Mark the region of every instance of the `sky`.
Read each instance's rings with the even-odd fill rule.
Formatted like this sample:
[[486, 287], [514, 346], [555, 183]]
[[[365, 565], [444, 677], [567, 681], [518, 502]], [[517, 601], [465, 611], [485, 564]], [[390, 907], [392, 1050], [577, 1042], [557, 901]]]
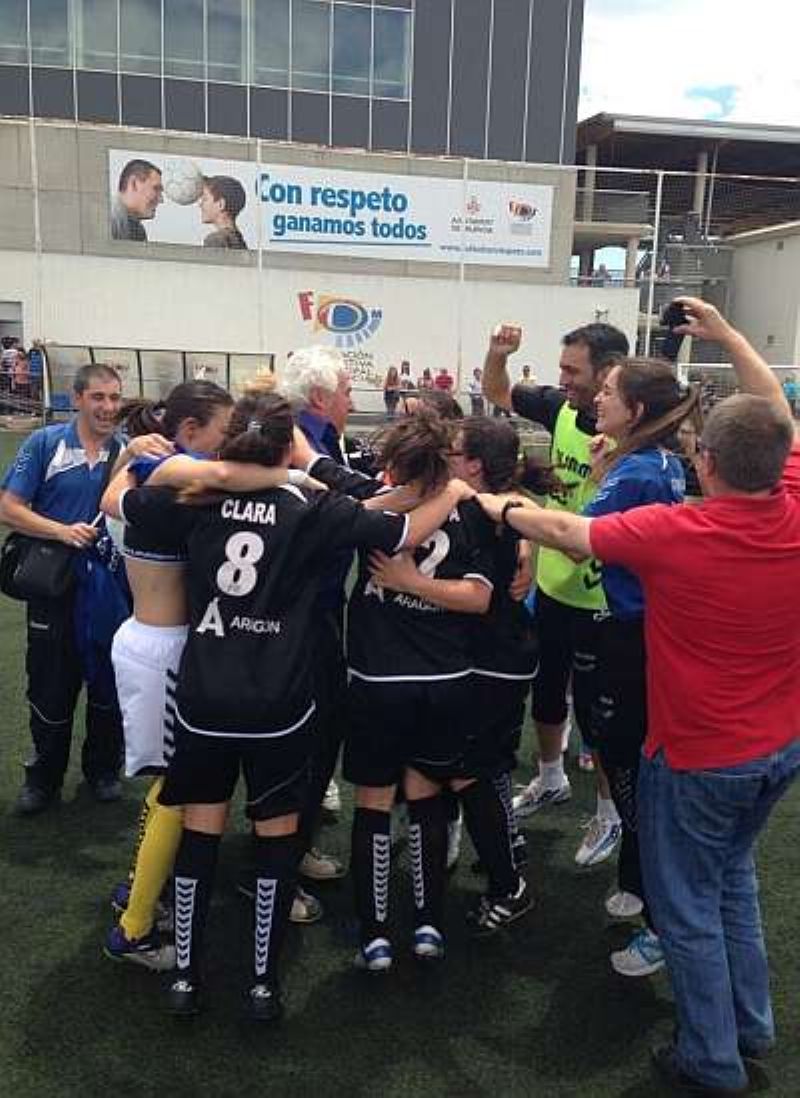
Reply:
[[604, 112], [800, 126], [800, 0], [585, 0], [585, 12], [579, 120]]

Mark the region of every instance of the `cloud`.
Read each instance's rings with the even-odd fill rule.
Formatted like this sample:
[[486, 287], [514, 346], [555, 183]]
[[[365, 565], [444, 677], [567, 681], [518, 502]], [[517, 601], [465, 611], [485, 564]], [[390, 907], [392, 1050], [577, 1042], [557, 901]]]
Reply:
[[723, 0], [591, 0], [586, 0], [579, 119], [602, 111], [672, 117], [725, 119], [755, 123], [800, 125], [800, 70], [796, 57], [800, 31], [800, 3], [790, 0]]

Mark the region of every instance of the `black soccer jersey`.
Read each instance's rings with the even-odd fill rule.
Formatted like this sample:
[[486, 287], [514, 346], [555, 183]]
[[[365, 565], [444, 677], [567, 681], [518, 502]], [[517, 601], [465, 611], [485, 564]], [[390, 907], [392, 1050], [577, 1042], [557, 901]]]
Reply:
[[[187, 554], [183, 531], [181, 524], [164, 522], [158, 526], [149, 527], [131, 523], [126, 508], [126, 502], [136, 490], [128, 488], [120, 498], [120, 513], [125, 523], [123, 555], [127, 558], [158, 564], [168, 564], [185, 563]], [[168, 503], [172, 503], [176, 494], [171, 488], [164, 486], [154, 486], [148, 490], [159, 495]]]
[[[358, 580], [349, 604], [348, 625], [348, 663], [352, 676], [369, 681], [433, 681], [450, 679], [468, 675], [473, 667], [473, 631], [479, 616], [444, 610], [419, 597], [378, 586], [369, 575], [367, 555], [361, 554]], [[492, 589], [494, 567], [491, 525], [483, 521], [483, 512], [474, 502], [460, 503], [443, 525], [413, 553], [417, 566], [425, 575], [443, 579], [475, 578]], [[475, 507], [480, 512], [481, 522], [475, 521]]]
[[345, 547], [379, 548], [391, 554], [403, 545], [407, 524], [405, 516], [366, 510], [348, 497], [329, 492], [310, 497], [295, 486], [283, 486], [260, 493], [231, 495], [200, 507], [184, 506], [153, 488], [132, 489], [125, 497], [126, 518], [136, 527], [154, 532], [169, 524], [186, 539], [188, 554], [189, 635], [180, 666], [176, 699], [179, 716], [189, 730], [208, 735], [265, 737], [285, 734], [306, 721], [314, 709], [311, 671], [313, 610], [320, 577], [334, 552]]
[[535, 673], [538, 661], [538, 646], [531, 616], [523, 602], [514, 600], [508, 592], [517, 570], [519, 536], [510, 528], [505, 526], [494, 530], [493, 558], [494, 562], [494, 588], [488, 613], [476, 619], [473, 638], [474, 667], [477, 672], [492, 677], [515, 679], [531, 679]]

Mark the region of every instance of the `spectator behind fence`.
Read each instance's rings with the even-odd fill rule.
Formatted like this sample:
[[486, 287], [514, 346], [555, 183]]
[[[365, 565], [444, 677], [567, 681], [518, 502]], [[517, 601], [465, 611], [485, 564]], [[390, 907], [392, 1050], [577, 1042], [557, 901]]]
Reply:
[[472, 415], [483, 415], [485, 412], [485, 405], [482, 388], [482, 371], [480, 367], [475, 367], [472, 376], [468, 385], [468, 394], [470, 399]]
[[[121, 397], [121, 381], [115, 370], [102, 364], [83, 366], [77, 373], [72, 387], [77, 414], [70, 422], [44, 427], [27, 437], [3, 480], [0, 501], [0, 521], [23, 534], [64, 544], [79, 551], [92, 545], [98, 533], [94, 523], [107, 472], [120, 447], [112, 437]], [[69, 760], [73, 720], [79, 692], [86, 675], [77, 647], [75, 615], [75, 589], [58, 599], [32, 600], [27, 603], [28, 638], [26, 659], [31, 733], [34, 746], [34, 757], [26, 766], [26, 780], [15, 809], [19, 815], [34, 815], [58, 800]], [[122, 753], [121, 720], [115, 694], [96, 682], [87, 683], [86, 736], [82, 753], [82, 771], [98, 802], [115, 801], [122, 795], [118, 775]], [[75, 568], [78, 585], [86, 579], [76, 552]]]
[[17, 349], [16, 358], [12, 368], [12, 389], [14, 397], [18, 400], [26, 401], [30, 399], [31, 392], [30, 387], [30, 373], [28, 356], [23, 350]]
[[452, 391], [454, 383], [454, 379], [445, 366], [441, 367], [438, 372], [434, 380], [434, 384], [435, 388], [448, 393]]
[[387, 419], [391, 420], [395, 418], [397, 407], [401, 393], [401, 383], [397, 368], [391, 365], [387, 371], [383, 387], [383, 393]]
[[[689, 1093], [734, 1094], [748, 1089], [744, 1060], [764, 1056], [775, 1043], [767, 958], [759, 908], [753, 845], [773, 809], [800, 770], [800, 448], [780, 384], [756, 351], [707, 302], [683, 297], [690, 322], [679, 332], [719, 344], [732, 360], [742, 392], [720, 402], [709, 415], [698, 446], [698, 472], [706, 500], [701, 505], [652, 506], [592, 519], [566, 513], [505, 509], [505, 518], [518, 532], [563, 551], [630, 569], [642, 581], [646, 611], [648, 730], [639, 778], [639, 834], [645, 890], [672, 980], [678, 1022], [673, 1043], [653, 1051], [655, 1067], [670, 1084]], [[498, 518], [504, 505], [499, 497], [489, 497], [488, 512]]]
[[34, 341], [28, 353], [29, 369], [30, 396], [32, 400], [39, 402], [43, 401], [45, 360], [43, 348], [38, 341]]

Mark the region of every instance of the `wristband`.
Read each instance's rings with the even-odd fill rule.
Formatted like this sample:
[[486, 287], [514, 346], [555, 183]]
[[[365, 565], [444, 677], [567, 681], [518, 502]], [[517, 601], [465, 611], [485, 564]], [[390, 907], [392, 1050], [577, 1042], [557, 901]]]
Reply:
[[504, 504], [501, 511], [500, 520], [501, 525], [508, 526], [507, 516], [509, 511], [513, 509], [523, 507], [522, 501], [516, 500], [507, 500]]

